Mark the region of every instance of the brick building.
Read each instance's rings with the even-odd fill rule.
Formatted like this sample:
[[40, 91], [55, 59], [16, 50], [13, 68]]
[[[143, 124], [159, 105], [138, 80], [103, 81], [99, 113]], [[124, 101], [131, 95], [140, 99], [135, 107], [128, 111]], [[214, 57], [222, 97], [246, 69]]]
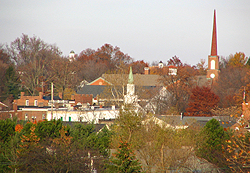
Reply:
[[23, 91], [22, 93], [21, 91], [21, 94], [20, 99], [18, 99], [14, 100], [13, 105], [13, 109], [15, 110], [19, 109], [17, 108], [21, 106], [24, 107], [28, 107], [32, 106], [37, 107], [43, 107], [48, 106], [49, 101], [44, 99], [43, 97], [43, 93], [41, 92], [39, 92], [39, 96], [25, 96]]
[[81, 105], [89, 103], [87, 104], [92, 105], [93, 95], [94, 94], [74, 94], [76, 95], [71, 95], [71, 100], [75, 100], [74, 106], [77, 105], [81, 104]]

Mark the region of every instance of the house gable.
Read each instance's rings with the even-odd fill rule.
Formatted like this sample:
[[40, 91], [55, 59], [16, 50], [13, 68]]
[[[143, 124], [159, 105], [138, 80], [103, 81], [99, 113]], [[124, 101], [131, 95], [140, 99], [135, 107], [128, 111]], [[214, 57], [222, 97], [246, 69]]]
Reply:
[[103, 78], [101, 77], [100, 77], [95, 80], [89, 83], [88, 85], [111, 85], [111, 83], [110, 83]]

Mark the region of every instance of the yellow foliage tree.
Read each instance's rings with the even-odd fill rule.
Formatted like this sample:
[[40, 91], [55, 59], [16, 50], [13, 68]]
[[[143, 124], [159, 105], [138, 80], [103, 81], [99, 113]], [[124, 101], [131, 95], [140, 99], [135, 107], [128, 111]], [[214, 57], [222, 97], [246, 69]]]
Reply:
[[247, 61], [247, 58], [243, 52], [237, 52], [233, 55], [231, 55], [230, 54], [229, 59], [228, 65], [234, 67], [243, 67]]

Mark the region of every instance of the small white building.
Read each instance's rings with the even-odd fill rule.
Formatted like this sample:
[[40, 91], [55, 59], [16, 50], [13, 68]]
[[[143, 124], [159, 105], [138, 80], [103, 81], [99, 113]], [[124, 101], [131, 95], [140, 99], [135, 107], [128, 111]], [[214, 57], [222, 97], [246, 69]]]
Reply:
[[53, 109], [53, 111], [50, 110], [52, 109], [48, 109], [47, 116], [47, 120], [56, 119], [61, 119], [62, 121], [77, 122], [86, 122], [90, 123], [93, 122], [94, 124], [98, 124], [99, 122], [99, 120], [110, 120], [115, 119], [118, 117], [119, 113], [119, 109], [118, 109], [113, 106], [110, 108], [99, 108], [93, 106], [89, 108], [91, 109], [78, 110], [70, 111], [69, 110], [65, 108]]

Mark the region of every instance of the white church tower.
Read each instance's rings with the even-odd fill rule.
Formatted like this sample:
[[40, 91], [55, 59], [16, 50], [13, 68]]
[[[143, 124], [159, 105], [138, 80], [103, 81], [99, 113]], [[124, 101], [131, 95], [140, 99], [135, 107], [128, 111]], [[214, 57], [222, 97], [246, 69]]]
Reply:
[[130, 67], [130, 71], [128, 80], [127, 89], [127, 93], [124, 97], [124, 101], [125, 105], [129, 104], [133, 104], [137, 105], [138, 104], [137, 99], [138, 101], [138, 97], [139, 96], [135, 95], [135, 86], [133, 78], [132, 67]]

